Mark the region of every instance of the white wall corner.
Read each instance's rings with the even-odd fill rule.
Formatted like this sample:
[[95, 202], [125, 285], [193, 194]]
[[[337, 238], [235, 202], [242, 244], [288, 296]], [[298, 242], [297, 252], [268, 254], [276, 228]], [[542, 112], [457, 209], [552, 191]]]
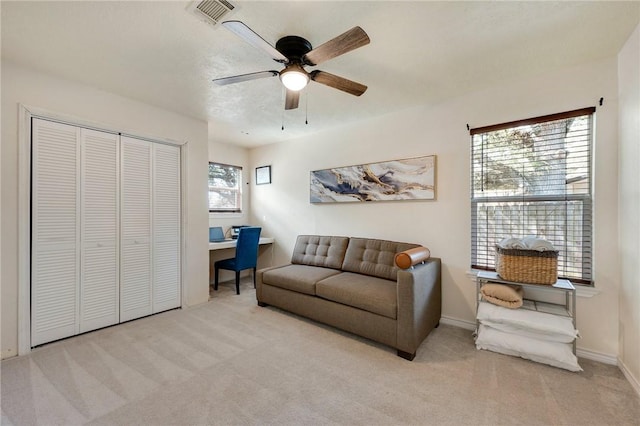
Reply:
[[629, 370], [624, 362], [619, 358], [617, 360], [617, 364], [620, 369], [635, 391], [640, 398], [640, 381], [638, 378], [634, 377], [630, 370]]

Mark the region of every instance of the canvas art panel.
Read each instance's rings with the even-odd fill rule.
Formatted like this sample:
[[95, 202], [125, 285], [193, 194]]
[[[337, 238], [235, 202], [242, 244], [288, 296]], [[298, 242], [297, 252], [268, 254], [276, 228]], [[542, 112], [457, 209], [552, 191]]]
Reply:
[[430, 155], [415, 158], [385, 161], [381, 162], [311, 171], [310, 176], [310, 203], [317, 203], [414, 200], [434, 200], [436, 195], [436, 155]]

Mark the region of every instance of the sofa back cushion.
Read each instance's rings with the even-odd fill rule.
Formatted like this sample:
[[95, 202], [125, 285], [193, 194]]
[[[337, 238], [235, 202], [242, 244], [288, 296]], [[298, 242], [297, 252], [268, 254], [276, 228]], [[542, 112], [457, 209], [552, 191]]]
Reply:
[[344, 261], [347, 247], [349, 241], [349, 237], [329, 236], [303, 235], [299, 235], [294, 248], [291, 263], [323, 267], [335, 269], [340, 269]]
[[395, 264], [394, 260], [396, 253], [420, 246], [418, 244], [414, 244], [372, 239], [358, 238], [350, 238], [342, 268], [343, 271], [358, 273], [396, 281], [398, 268]]

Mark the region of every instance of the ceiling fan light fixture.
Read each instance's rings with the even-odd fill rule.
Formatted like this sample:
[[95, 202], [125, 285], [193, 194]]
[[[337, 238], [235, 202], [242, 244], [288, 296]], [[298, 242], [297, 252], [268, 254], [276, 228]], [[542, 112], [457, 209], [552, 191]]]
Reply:
[[289, 64], [284, 70], [280, 72], [280, 78], [284, 86], [288, 89], [294, 91], [299, 91], [303, 89], [309, 83], [310, 79], [308, 74], [301, 65], [297, 64]]

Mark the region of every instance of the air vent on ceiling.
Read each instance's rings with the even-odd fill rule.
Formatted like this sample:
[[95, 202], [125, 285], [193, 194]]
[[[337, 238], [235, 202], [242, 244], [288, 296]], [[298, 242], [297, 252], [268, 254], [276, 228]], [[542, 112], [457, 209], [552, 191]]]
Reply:
[[190, 4], [187, 10], [199, 18], [204, 22], [213, 26], [217, 25], [223, 18], [227, 18], [230, 13], [237, 7], [225, 0], [196, 0]]

